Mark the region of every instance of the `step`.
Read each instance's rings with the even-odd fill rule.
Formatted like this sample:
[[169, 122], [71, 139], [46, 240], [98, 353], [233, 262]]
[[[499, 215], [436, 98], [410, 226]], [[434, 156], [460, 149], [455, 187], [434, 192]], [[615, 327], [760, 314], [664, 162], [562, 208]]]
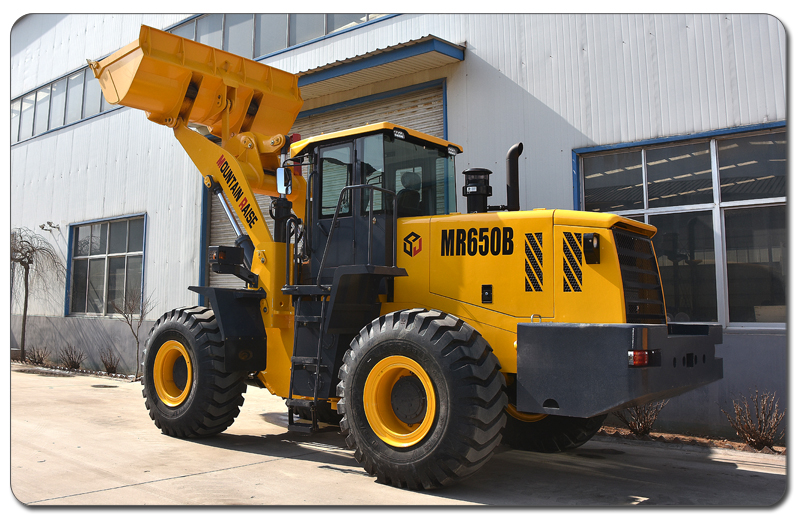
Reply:
[[[317, 357], [302, 357], [292, 356], [292, 364], [295, 366], [310, 366], [317, 367]], [[327, 369], [327, 366], [323, 364], [319, 364], [320, 370]]]
[[294, 423], [296, 424], [291, 424], [287, 427], [290, 432], [296, 432], [306, 434], [313, 434], [314, 432], [313, 425], [309, 423], [310, 424], [302, 424]]
[[305, 408], [310, 408], [315, 406], [315, 401], [308, 399], [286, 399], [286, 406], [292, 408], [300, 407]]
[[331, 285], [324, 285], [320, 286], [314, 285], [286, 285], [281, 290], [283, 294], [300, 296], [305, 295], [311, 296], [330, 295]]

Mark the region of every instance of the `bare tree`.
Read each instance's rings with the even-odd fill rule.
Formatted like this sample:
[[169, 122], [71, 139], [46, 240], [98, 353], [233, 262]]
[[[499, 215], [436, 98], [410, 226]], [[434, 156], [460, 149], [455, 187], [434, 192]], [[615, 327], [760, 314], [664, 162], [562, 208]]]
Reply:
[[126, 290], [123, 300], [110, 300], [111, 304], [115, 312], [122, 316], [131, 331], [136, 343], [136, 354], [135, 359], [136, 367], [134, 380], [139, 378], [139, 369], [140, 339], [141, 327], [148, 313], [152, 310], [153, 304], [153, 297], [150, 295], [143, 297], [139, 290], [131, 289], [133, 290]]
[[27, 317], [29, 297], [30, 292], [47, 291], [47, 282], [53, 275], [58, 282], [65, 278], [66, 269], [57, 251], [47, 239], [27, 228], [16, 228], [11, 231], [11, 244], [12, 290], [21, 285], [23, 292], [23, 308], [20, 341], [20, 353], [22, 362], [26, 360], [25, 344]]

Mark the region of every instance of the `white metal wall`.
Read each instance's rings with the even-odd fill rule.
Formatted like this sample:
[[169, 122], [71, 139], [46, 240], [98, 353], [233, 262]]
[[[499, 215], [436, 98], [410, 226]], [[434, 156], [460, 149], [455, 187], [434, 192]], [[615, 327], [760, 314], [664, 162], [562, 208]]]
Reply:
[[[185, 288], [197, 283], [200, 256], [201, 210], [201, 178], [170, 130], [148, 121], [143, 112], [125, 108], [15, 146], [11, 148], [11, 227], [28, 227], [50, 238], [66, 263], [69, 225], [86, 221], [147, 212], [145, 260], [145, 288], [148, 295], [152, 294], [156, 305], [152, 313], [152, 319], [172, 308], [196, 302], [197, 296]], [[64, 288], [62, 284], [51, 288], [53, 293], [32, 302], [29, 314], [55, 316], [63, 314]], [[48, 235], [36, 227], [49, 220], [61, 227]]]
[[[739, 15], [624, 15], [498, 15], [426, 14], [398, 16], [353, 32], [353, 36], [324, 40], [269, 59], [267, 63], [292, 72], [299, 72], [431, 34], [467, 47], [466, 58], [448, 79], [447, 90], [449, 139], [465, 147], [457, 162], [459, 169], [481, 165], [502, 173], [505, 153], [511, 145], [522, 140], [526, 147], [520, 163], [522, 208], [547, 207], [572, 208], [571, 150], [575, 148], [641, 140], [786, 119], [786, 33], [778, 20], [768, 15], [747, 14]], [[503, 204], [505, 189], [495, 188], [491, 204]]]
[[23, 16], [15, 23], [11, 31], [10, 81], [12, 99], [20, 95], [71, 71], [86, 65], [86, 59], [98, 59], [117, 50], [138, 38], [140, 25], [144, 24], [157, 28], [165, 28], [190, 16], [185, 14], [36, 14]]

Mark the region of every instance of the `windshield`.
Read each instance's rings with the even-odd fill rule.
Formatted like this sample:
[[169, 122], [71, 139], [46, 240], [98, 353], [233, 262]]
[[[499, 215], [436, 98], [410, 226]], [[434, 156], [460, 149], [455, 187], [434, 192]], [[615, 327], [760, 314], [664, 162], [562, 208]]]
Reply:
[[[361, 138], [362, 152], [358, 154], [363, 157], [362, 170], [364, 183], [378, 186], [397, 193], [398, 217], [442, 215], [455, 211], [455, 172], [454, 157], [450, 156], [446, 150], [430, 144], [426, 145], [391, 137], [387, 134], [379, 134]], [[391, 205], [391, 199], [375, 190], [373, 212], [382, 211], [384, 207]], [[364, 191], [362, 195], [362, 212], [368, 211], [369, 191]]]

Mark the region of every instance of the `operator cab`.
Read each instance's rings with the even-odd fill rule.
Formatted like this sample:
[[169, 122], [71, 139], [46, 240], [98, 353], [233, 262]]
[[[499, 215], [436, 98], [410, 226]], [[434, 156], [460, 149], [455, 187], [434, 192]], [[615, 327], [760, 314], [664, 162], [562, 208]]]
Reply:
[[[463, 151], [459, 146], [438, 138], [388, 123], [380, 123], [334, 133], [320, 135], [294, 143], [291, 148], [292, 159], [304, 158], [303, 163], [311, 166], [308, 178], [309, 194], [306, 214], [302, 215], [306, 232], [306, 253], [310, 260], [311, 277], [316, 278], [323, 260], [323, 283], [332, 278], [334, 267], [345, 265], [366, 264], [392, 266], [394, 250], [394, 207], [396, 202], [396, 218], [444, 215], [456, 211], [455, 155]], [[335, 215], [336, 223], [333, 236], [329, 237]]]

